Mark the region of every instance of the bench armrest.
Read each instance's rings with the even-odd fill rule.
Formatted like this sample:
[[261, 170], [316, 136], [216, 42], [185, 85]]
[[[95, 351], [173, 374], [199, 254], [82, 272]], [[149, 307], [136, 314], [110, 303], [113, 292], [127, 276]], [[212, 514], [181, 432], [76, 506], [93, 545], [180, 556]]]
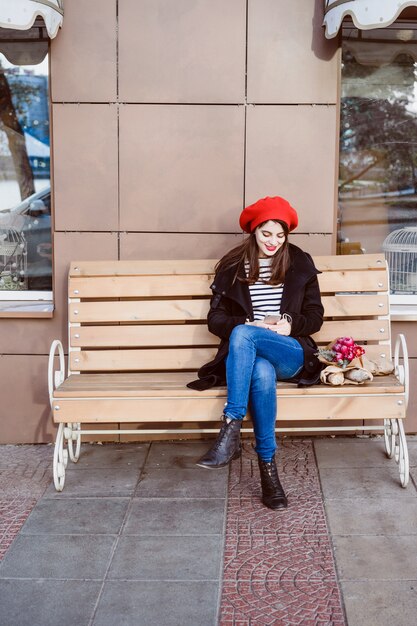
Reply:
[[[50, 403], [52, 409], [53, 394], [54, 390], [65, 380], [65, 359], [63, 346], [61, 340], [54, 340], [51, 345], [48, 364], [48, 388]], [[55, 354], [58, 348], [59, 364], [59, 370], [54, 370]]]
[[[405, 393], [405, 404], [407, 409], [409, 397], [409, 369], [408, 352], [405, 335], [401, 333], [397, 335], [395, 346], [394, 359], [394, 372], [399, 381], [404, 385]], [[400, 359], [402, 359], [402, 363], [400, 363]]]

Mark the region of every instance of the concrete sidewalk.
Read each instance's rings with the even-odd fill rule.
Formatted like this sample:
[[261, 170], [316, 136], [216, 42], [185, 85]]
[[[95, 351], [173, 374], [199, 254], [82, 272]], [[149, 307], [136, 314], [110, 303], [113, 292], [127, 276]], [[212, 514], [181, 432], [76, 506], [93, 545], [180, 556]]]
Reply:
[[382, 438], [371, 439], [363, 438], [321, 439], [314, 443], [330, 534], [333, 545], [339, 581], [349, 626], [415, 626], [417, 620], [417, 437], [408, 437], [410, 460], [410, 481], [406, 490], [399, 486], [398, 468], [394, 461], [386, 459]]
[[[281, 476], [289, 498], [289, 510], [275, 513], [262, 506], [256, 462], [250, 443], [246, 443], [242, 460], [234, 461], [230, 470], [208, 471], [194, 466], [195, 459], [208, 447], [205, 443], [177, 443], [85, 445], [78, 465], [70, 464], [64, 491], [58, 495], [50, 481], [51, 446], [0, 446], [0, 558], [0, 625], [5, 626], [109, 625], [208, 626], [318, 625], [339, 626], [414, 626], [417, 607], [417, 492], [413, 479], [405, 491], [399, 485], [397, 466], [384, 455], [382, 438], [305, 439], [285, 439], [278, 458]], [[412, 477], [417, 480], [417, 438], [409, 438]]]

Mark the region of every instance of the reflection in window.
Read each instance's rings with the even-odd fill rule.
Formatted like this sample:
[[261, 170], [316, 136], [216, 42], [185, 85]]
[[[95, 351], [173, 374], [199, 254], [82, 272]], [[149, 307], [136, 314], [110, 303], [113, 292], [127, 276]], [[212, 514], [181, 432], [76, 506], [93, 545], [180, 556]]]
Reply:
[[[402, 254], [406, 250], [388, 248], [393, 241], [417, 241], [412, 235], [417, 227], [417, 32], [415, 24], [397, 23], [389, 28], [371, 31], [360, 31], [347, 25], [343, 30], [339, 190], [338, 249], [340, 254], [371, 253], [376, 252], [397, 253], [389, 259], [396, 264], [395, 272], [410, 276], [417, 272], [417, 249], [407, 248], [407, 262]], [[396, 285], [396, 293], [417, 293], [415, 281], [408, 284], [394, 275], [391, 267], [391, 283]]]
[[[30, 50], [25, 50], [25, 65], [16, 65], [0, 52], [0, 300], [2, 291], [42, 290], [50, 291], [52, 287], [51, 206], [50, 177], [50, 146], [48, 92], [48, 62], [47, 57], [39, 64], [39, 47], [38, 43], [36, 65], [30, 63]], [[47, 38], [43, 44], [47, 52]], [[13, 41], [7, 44], [9, 50]]]

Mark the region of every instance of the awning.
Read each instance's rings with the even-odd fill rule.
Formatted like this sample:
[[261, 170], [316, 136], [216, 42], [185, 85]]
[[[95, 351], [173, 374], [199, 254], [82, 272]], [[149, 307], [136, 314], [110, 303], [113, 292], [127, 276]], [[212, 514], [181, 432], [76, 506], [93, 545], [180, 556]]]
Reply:
[[417, 7], [417, 0], [325, 0], [325, 12], [323, 24], [326, 28], [325, 34], [328, 39], [335, 37], [339, 30], [341, 23], [346, 16], [350, 16], [356, 27], [363, 30], [366, 30], [385, 27], [393, 23], [404, 9], [408, 7]]
[[8, 29], [27, 30], [32, 27], [37, 17], [41, 17], [45, 24], [49, 37], [53, 39], [56, 35], [60, 26], [62, 26], [64, 10], [63, 7], [63, 0], [0, 0], [0, 27]]

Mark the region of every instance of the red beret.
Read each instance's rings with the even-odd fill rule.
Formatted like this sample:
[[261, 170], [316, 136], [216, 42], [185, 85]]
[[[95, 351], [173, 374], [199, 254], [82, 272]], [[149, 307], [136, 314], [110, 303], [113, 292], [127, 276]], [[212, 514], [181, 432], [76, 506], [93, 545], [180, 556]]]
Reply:
[[298, 216], [296, 211], [284, 198], [276, 196], [277, 197], [266, 197], [245, 208], [241, 214], [239, 222], [243, 231], [250, 233], [254, 231], [257, 226], [269, 220], [279, 220], [285, 222], [288, 226], [290, 232], [298, 226]]

